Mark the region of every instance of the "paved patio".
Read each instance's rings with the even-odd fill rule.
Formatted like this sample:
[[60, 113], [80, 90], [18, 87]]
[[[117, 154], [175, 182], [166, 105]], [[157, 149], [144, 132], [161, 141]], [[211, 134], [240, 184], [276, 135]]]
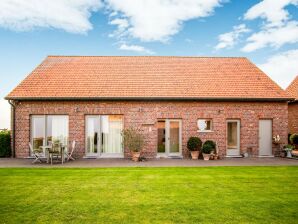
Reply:
[[38, 164], [32, 164], [33, 159], [22, 159], [4, 158], [0, 158], [0, 167], [29, 167], [33, 168], [66, 167], [127, 167], [197, 167], [220, 166], [298, 166], [298, 160], [293, 159], [281, 158], [225, 158], [221, 160], [215, 160], [205, 161], [201, 160], [179, 159], [152, 159], [142, 162], [134, 162], [128, 159], [80, 159], [75, 161], [67, 162], [62, 165], [61, 163], [56, 163], [52, 165], [46, 163]]

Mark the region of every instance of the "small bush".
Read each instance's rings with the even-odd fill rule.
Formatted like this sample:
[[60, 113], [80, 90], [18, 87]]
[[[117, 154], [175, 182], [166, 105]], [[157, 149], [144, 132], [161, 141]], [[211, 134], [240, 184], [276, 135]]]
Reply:
[[124, 147], [134, 152], [140, 152], [142, 149], [144, 145], [144, 136], [141, 132], [141, 130], [133, 128], [130, 128], [123, 130], [122, 134], [123, 136], [123, 141]]
[[214, 141], [208, 140], [203, 144], [202, 151], [202, 152], [206, 154], [210, 154], [212, 152], [210, 151], [214, 151], [216, 147], [216, 145]]
[[295, 145], [298, 145], [298, 134], [294, 133], [296, 134], [292, 134], [290, 137], [290, 142]]
[[10, 131], [1, 131], [0, 134], [0, 157], [10, 157], [11, 155], [11, 142]]
[[202, 146], [202, 142], [200, 138], [196, 137], [190, 137], [187, 143], [187, 148], [191, 151], [198, 151], [200, 150]]

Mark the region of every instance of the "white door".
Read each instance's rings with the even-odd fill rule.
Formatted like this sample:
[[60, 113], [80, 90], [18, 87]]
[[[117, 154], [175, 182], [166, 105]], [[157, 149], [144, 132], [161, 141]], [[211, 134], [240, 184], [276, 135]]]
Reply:
[[227, 156], [240, 156], [240, 121], [238, 120], [227, 120]]
[[85, 120], [86, 128], [86, 156], [89, 157], [109, 157], [107, 158], [113, 157], [120, 158], [124, 157], [122, 139], [121, 133], [123, 128], [123, 119], [121, 115], [91, 115], [86, 117], [86, 122]]
[[163, 157], [164, 156], [168, 157], [169, 156], [181, 156], [182, 148], [182, 143], [181, 145], [182, 140], [182, 136], [181, 127], [182, 123], [181, 120], [173, 119], [165, 119], [167, 120], [162, 120], [158, 121], [158, 147], [157, 151], [159, 156]]
[[259, 120], [259, 156], [272, 156], [272, 120]]

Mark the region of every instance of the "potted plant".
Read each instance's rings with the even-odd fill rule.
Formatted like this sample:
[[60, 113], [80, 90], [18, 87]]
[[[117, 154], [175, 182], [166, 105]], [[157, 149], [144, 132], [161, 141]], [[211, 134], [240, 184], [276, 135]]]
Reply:
[[293, 150], [293, 146], [291, 145], [285, 145], [284, 147], [284, 151], [288, 152], [287, 153], [287, 157], [290, 158], [292, 157], [291, 151]]
[[297, 149], [298, 147], [298, 134], [296, 133], [295, 133], [290, 136], [290, 140], [291, 144], [292, 144], [296, 147], [293, 149]]
[[216, 145], [214, 141], [208, 140], [203, 144], [202, 149], [202, 151], [204, 160], [209, 160], [211, 153], [212, 152], [214, 152], [216, 147]]
[[139, 129], [131, 128], [127, 128], [129, 129], [124, 129], [122, 133], [123, 137], [123, 143], [125, 148], [129, 149], [130, 152], [132, 157], [132, 160], [136, 162], [139, 161], [142, 148], [143, 148], [144, 142], [144, 137], [140, 130]]
[[197, 160], [199, 156], [200, 151], [202, 144], [202, 142], [200, 138], [196, 137], [190, 137], [187, 143], [187, 147], [190, 152], [191, 152], [191, 156], [193, 160]]

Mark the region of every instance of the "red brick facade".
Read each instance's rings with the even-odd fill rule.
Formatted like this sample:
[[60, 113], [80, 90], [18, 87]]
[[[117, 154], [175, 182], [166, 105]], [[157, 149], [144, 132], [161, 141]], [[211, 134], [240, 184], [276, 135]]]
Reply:
[[[287, 141], [288, 125], [288, 106], [286, 102], [234, 102], [178, 101], [20, 101], [16, 107], [16, 132], [15, 147], [16, 157], [25, 157], [29, 156], [28, 143], [30, 139], [30, 115], [56, 114], [69, 116], [69, 141], [76, 140], [77, 144], [76, 157], [82, 157], [85, 153], [85, 115], [120, 114], [124, 115], [124, 127], [137, 126], [142, 128], [146, 137], [146, 144], [143, 151], [143, 156], [153, 159], [157, 154], [157, 129], [156, 124], [158, 119], [169, 118], [182, 119], [182, 141], [183, 157], [189, 156], [186, 146], [187, 141], [190, 136], [198, 136], [204, 141], [208, 139], [216, 141], [218, 143], [220, 155], [224, 156], [226, 153], [226, 119], [239, 119], [241, 123], [240, 136], [241, 153], [246, 152], [248, 148], [252, 148], [253, 155], [258, 156], [258, 131], [259, 119], [271, 119], [273, 122], [273, 135], [280, 135], [282, 143]], [[197, 118], [211, 118], [213, 122], [213, 132], [207, 133], [197, 133]], [[273, 144], [273, 154], [275, 149]], [[127, 151], [124, 155], [128, 156]]]
[[289, 103], [288, 109], [289, 123], [289, 133], [293, 134], [294, 133], [298, 133], [298, 101], [292, 103]]

